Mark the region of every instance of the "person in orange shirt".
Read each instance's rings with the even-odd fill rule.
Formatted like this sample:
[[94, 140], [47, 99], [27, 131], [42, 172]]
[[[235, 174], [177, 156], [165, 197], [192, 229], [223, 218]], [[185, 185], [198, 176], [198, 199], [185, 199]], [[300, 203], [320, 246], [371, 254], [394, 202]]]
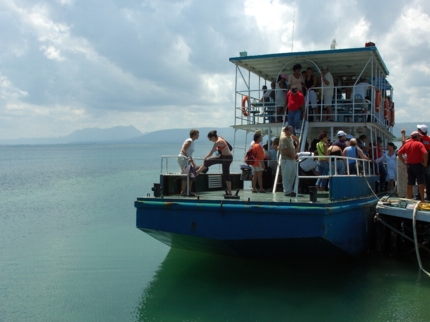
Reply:
[[259, 186], [259, 192], [264, 193], [266, 192], [263, 187], [263, 171], [265, 167], [264, 162], [264, 151], [260, 143], [262, 141], [262, 137], [261, 133], [254, 133], [254, 143], [252, 149], [254, 156], [255, 160], [252, 166], [253, 173], [252, 184], [252, 192], [257, 194], [258, 190], [256, 188], [257, 181]]

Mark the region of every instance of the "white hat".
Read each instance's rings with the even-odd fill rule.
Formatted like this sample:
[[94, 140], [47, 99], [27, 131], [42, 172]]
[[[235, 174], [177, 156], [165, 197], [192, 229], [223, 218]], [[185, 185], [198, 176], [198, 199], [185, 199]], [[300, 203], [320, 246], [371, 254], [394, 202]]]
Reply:
[[344, 131], [340, 130], [339, 132], [338, 130], [337, 136], [339, 137], [346, 136], [346, 133]]
[[427, 126], [423, 124], [424, 125], [417, 125], [417, 129], [419, 129], [423, 132], [427, 133], [428, 131], [428, 130]]

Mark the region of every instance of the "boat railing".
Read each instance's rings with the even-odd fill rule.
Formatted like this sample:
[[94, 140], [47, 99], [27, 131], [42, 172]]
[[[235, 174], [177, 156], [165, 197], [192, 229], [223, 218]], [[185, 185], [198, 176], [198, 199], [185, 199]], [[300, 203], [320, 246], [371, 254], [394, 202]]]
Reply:
[[[327, 175], [310, 175], [302, 174], [300, 170], [300, 164], [307, 159], [313, 159], [316, 167], [316, 161], [322, 156], [301, 156], [296, 163], [296, 176], [297, 180], [295, 182], [294, 193], [298, 194], [299, 181], [303, 179], [329, 179], [332, 177], [364, 176], [368, 176], [375, 173], [374, 163], [372, 160], [343, 156], [323, 156], [329, 164], [329, 171]], [[338, 173], [338, 161], [342, 161], [345, 166], [345, 170], [343, 174]]]
[[[178, 163], [177, 164], [178, 155], [162, 155], [161, 158], [161, 168], [160, 175], [188, 176], [184, 174], [180, 171]], [[240, 173], [240, 166], [244, 164], [244, 160], [239, 160], [233, 159], [231, 166], [230, 164], [231, 173]], [[210, 167], [210, 174], [222, 174], [222, 164], [217, 164]], [[197, 167], [197, 168], [203, 165], [204, 159], [203, 157], [194, 157], [193, 155], [193, 160]]]
[[[365, 98], [359, 94], [355, 94], [354, 86], [349, 86], [317, 87], [312, 88], [316, 96], [316, 102], [314, 99], [314, 94], [306, 94], [305, 104], [306, 118], [309, 121], [327, 121], [332, 120], [335, 122], [371, 122], [379, 124], [388, 130], [392, 130], [393, 125], [390, 121], [390, 115], [391, 111], [384, 110], [384, 101], [385, 97], [380, 97], [381, 93], [377, 87], [369, 84], [369, 88], [366, 92]], [[235, 125], [260, 124], [278, 122], [282, 119], [285, 122], [287, 114], [278, 114], [276, 103], [271, 98], [263, 99], [263, 90], [260, 89], [256, 90], [249, 90], [237, 91], [237, 101], [235, 109]], [[330, 105], [325, 106], [322, 94], [324, 90], [328, 90], [333, 88], [333, 97]], [[332, 112], [328, 113], [329, 106], [331, 106]], [[283, 91], [278, 89], [273, 91]]]

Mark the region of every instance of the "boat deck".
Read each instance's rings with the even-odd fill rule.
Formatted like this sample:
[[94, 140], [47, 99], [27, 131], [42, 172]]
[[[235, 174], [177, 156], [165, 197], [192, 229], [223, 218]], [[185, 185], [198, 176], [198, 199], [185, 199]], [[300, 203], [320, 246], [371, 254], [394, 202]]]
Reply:
[[[283, 192], [278, 192], [254, 193], [250, 190], [246, 189], [239, 189], [238, 199], [230, 198], [224, 198], [224, 191], [219, 190], [215, 191], [211, 191], [199, 192], [196, 197], [188, 197], [179, 195], [164, 196], [163, 199], [176, 200], [218, 200], [223, 201], [250, 202], [287, 202], [310, 203], [310, 194], [299, 194], [295, 197], [285, 196]], [[329, 192], [318, 192], [316, 197], [317, 197], [316, 203], [322, 204], [331, 202], [329, 196]], [[142, 200], [147, 199], [147, 197], [143, 198], [141, 197], [136, 200]], [[237, 190], [233, 190], [233, 195], [236, 194]]]
[[[377, 208], [377, 213], [380, 214], [395, 217], [407, 219], [413, 219], [413, 214], [415, 206], [420, 202], [418, 200], [414, 200], [395, 197], [391, 197], [387, 198], [383, 197], [378, 203]], [[416, 220], [426, 222], [430, 222], [430, 203], [422, 203], [418, 208], [416, 218]]]

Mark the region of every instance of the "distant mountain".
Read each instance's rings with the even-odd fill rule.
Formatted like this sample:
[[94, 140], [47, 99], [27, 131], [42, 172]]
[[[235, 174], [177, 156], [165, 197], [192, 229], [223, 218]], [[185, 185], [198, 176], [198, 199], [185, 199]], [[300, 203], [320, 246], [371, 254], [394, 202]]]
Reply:
[[[93, 128], [89, 128], [77, 130], [66, 136], [57, 138], [42, 138], [32, 139], [24, 138], [12, 140], [0, 140], [0, 144], [5, 145], [33, 145], [56, 144], [98, 143], [142, 143], [146, 144], [157, 143], [161, 144], [166, 143], [181, 144], [189, 135], [190, 129], [172, 129], [160, 130], [143, 134], [133, 126], [119, 126], [107, 129]], [[407, 135], [416, 130], [417, 124], [427, 124], [430, 128], [430, 122], [408, 122], [395, 124], [393, 133], [397, 137], [401, 137], [400, 130], [405, 129]], [[234, 129], [230, 127], [224, 128], [217, 128], [217, 133], [228, 141], [233, 144], [235, 137]], [[206, 134], [214, 128], [197, 128], [200, 132], [200, 140], [209, 144]], [[245, 142], [245, 131], [236, 131], [236, 142]], [[252, 141], [252, 133], [247, 134], [246, 143]]]
[[[155, 143], [183, 143], [184, 140], [189, 137], [190, 129], [174, 129], [160, 130], [144, 134], [140, 137], [129, 140], [129, 142], [136, 143], [148, 143], [146, 144]], [[230, 142], [234, 142], [234, 129], [230, 127], [225, 128], [217, 128], [217, 134], [225, 139]], [[208, 142], [207, 135], [210, 131], [214, 130], [214, 128], [198, 128], [200, 135], [199, 140], [203, 141]], [[244, 142], [245, 136], [244, 131], [238, 131], [236, 134], [236, 140], [239, 140], [239, 142]], [[250, 138], [252, 136], [249, 134]]]
[[80, 130], [77, 130], [66, 136], [55, 138], [24, 138], [8, 140], [0, 140], [0, 144], [7, 145], [35, 145], [58, 144], [88, 143], [114, 143], [123, 142], [136, 137], [142, 136], [142, 133], [133, 126], [119, 126], [107, 129], [95, 128], [88, 128]]
[[398, 138], [402, 137], [401, 136], [401, 132], [400, 134], [401, 129], [404, 129], [406, 133], [406, 136], [409, 136], [412, 132], [417, 130], [417, 125], [421, 124], [425, 124], [426, 125], [430, 128], [430, 122], [418, 121], [416, 122], [408, 122], [395, 124], [393, 128], [393, 134]]

